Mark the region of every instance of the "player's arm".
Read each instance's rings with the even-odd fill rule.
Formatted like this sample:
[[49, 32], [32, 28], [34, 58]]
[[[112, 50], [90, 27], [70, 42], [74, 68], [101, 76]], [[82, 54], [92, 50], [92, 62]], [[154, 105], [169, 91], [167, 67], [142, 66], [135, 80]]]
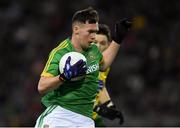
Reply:
[[49, 91], [51, 91], [57, 88], [61, 85], [62, 85], [64, 81], [59, 78], [59, 76], [51, 77], [41, 76], [38, 84], [38, 90], [40, 94], [43, 94]]
[[71, 79], [72, 78], [82, 75], [86, 73], [87, 67], [84, 65], [86, 64], [82, 59], [78, 61], [74, 64], [72, 65], [70, 64], [71, 58], [70, 56], [69, 56], [66, 61], [64, 68], [64, 72], [61, 74], [57, 76], [48, 76], [50, 77], [45, 76], [41, 76], [41, 77], [38, 84], [38, 91], [42, 94], [47, 93], [45, 92], [51, 91], [57, 88], [65, 82], [63, 81], [70, 81]]
[[124, 120], [124, 119], [123, 115], [121, 111], [117, 110], [115, 106], [111, 100], [109, 95], [106, 89], [106, 87], [102, 87], [104, 88], [99, 92], [99, 104], [94, 107], [94, 111], [98, 113], [99, 115], [112, 120], [116, 118], [119, 118], [119, 124], [123, 124]]
[[112, 41], [108, 48], [102, 53], [103, 55], [103, 62], [100, 68], [101, 71], [105, 71], [108, 67], [110, 67], [116, 56], [120, 47], [120, 44], [119, 44], [114, 41]]
[[123, 115], [121, 111], [117, 110], [115, 106], [111, 100], [111, 99], [107, 90], [102, 80], [99, 80], [99, 84], [100, 88], [102, 86], [104, 87], [100, 90], [98, 98], [99, 99], [98, 103], [94, 108], [94, 112], [98, 113], [101, 116], [112, 120], [116, 118], [119, 118], [119, 124], [123, 124], [124, 120], [124, 119]]
[[105, 86], [101, 89], [103, 90], [100, 90], [99, 95], [99, 103], [102, 104], [110, 100], [111, 100], [107, 90]]
[[120, 43], [121, 44], [123, 40], [130, 28], [132, 23], [129, 19], [125, 19], [121, 20], [122, 21], [116, 23], [115, 26], [115, 35], [111, 43], [107, 49], [103, 52], [103, 62], [100, 68], [101, 71], [105, 71], [108, 67], [110, 67], [116, 56], [120, 47]]

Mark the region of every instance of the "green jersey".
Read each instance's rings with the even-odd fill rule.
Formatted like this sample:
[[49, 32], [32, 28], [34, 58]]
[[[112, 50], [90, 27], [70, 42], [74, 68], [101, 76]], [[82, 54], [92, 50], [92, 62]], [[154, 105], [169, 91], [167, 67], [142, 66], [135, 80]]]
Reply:
[[[85, 79], [73, 82], [72, 81], [68, 82], [65, 82], [55, 90], [52, 91], [45, 94], [42, 98], [42, 103], [47, 107], [51, 105], [60, 105], [60, 106], [72, 111], [83, 115], [92, 118], [93, 108], [98, 89], [98, 84], [99, 66], [100, 62], [102, 59], [102, 55], [95, 44], [92, 44], [88, 50], [87, 51], [83, 51], [82, 54], [86, 57], [87, 61], [87, 70]], [[43, 71], [41, 75], [42, 76], [55, 76], [59, 75], [59, 62], [62, 56], [67, 53], [70, 52], [75, 51], [75, 50], [69, 38], [59, 44], [59, 46], [52, 50], [52, 51], [49, 56], [49, 58]]]

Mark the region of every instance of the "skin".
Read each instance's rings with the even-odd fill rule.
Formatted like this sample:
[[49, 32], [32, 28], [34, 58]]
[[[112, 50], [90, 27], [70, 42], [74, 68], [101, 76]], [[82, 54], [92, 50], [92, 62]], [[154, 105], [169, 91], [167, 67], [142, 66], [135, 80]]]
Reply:
[[[95, 39], [96, 44], [100, 51], [102, 52], [106, 50], [108, 48], [109, 44], [107, 36], [102, 34], [96, 34]], [[99, 95], [99, 100], [100, 104], [102, 104], [111, 99], [110, 98], [110, 97], [105, 86], [101, 89], [103, 90], [100, 90]]]
[[109, 44], [108, 39], [105, 35], [101, 34], [96, 34], [95, 38], [96, 36], [95, 41], [97, 46], [102, 53], [104, 51], [108, 48]]
[[86, 22], [85, 24], [77, 23], [76, 22], [73, 26], [73, 30], [72, 43], [77, 51], [80, 52], [82, 52], [84, 49], [84, 51], [88, 49], [90, 47], [91, 43], [95, 41], [95, 37], [98, 30], [98, 23], [94, 24], [89, 24]]
[[[83, 23], [76, 22], [72, 24], [72, 28], [73, 32], [72, 31], [72, 36], [71, 40], [72, 44], [77, 52], [80, 52], [85, 51], [90, 47], [91, 43], [95, 41], [95, 37], [98, 30], [98, 23], [91, 24], [87, 23], [89, 22]], [[56, 89], [64, 83], [64, 81], [60, 79], [59, 80], [59, 76], [51, 76], [47, 77], [41, 76], [38, 85], [38, 90], [40, 94], [43, 94], [49, 91]], [[100, 68], [101, 71], [105, 71], [112, 63], [119, 49], [120, 45], [113, 41], [112, 41], [110, 45], [103, 53], [103, 60], [104, 60]]]

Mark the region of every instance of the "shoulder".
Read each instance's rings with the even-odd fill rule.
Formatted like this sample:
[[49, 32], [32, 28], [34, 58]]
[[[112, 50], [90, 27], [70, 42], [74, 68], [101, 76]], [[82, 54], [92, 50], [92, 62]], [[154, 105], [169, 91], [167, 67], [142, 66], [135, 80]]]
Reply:
[[69, 46], [70, 48], [70, 44], [68, 40], [69, 39], [65, 39], [65, 40], [60, 42], [59, 40], [58, 45], [58, 46], [53, 49], [52, 49], [50, 54], [62, 54], [68, 51], [69, 48], [70, 50]]
[[53, 49], [54, 51], [58, 51], [69, 47], [70, 45], [68, 39], [64, 39], [66, 40], [60, 42], [59, 40], [58, 44], [59, 42], [58, 46]]

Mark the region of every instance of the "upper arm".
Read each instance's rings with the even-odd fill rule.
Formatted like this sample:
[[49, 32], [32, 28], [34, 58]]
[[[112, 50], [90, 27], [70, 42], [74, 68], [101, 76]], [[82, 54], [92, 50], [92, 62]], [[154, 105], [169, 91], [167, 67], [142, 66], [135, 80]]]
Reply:
[[114, 60], [119, 50], [120, 46], [120, 45], [113, 41], [112, 41], [108, 48], [104, 51], [103, 51], [102, 55], [103, 53], [103, 57], [104, 61], [102, 65], [101, 70], [103, 70], [103, 71], [107, 69], [109, 67], [110, 67]]

